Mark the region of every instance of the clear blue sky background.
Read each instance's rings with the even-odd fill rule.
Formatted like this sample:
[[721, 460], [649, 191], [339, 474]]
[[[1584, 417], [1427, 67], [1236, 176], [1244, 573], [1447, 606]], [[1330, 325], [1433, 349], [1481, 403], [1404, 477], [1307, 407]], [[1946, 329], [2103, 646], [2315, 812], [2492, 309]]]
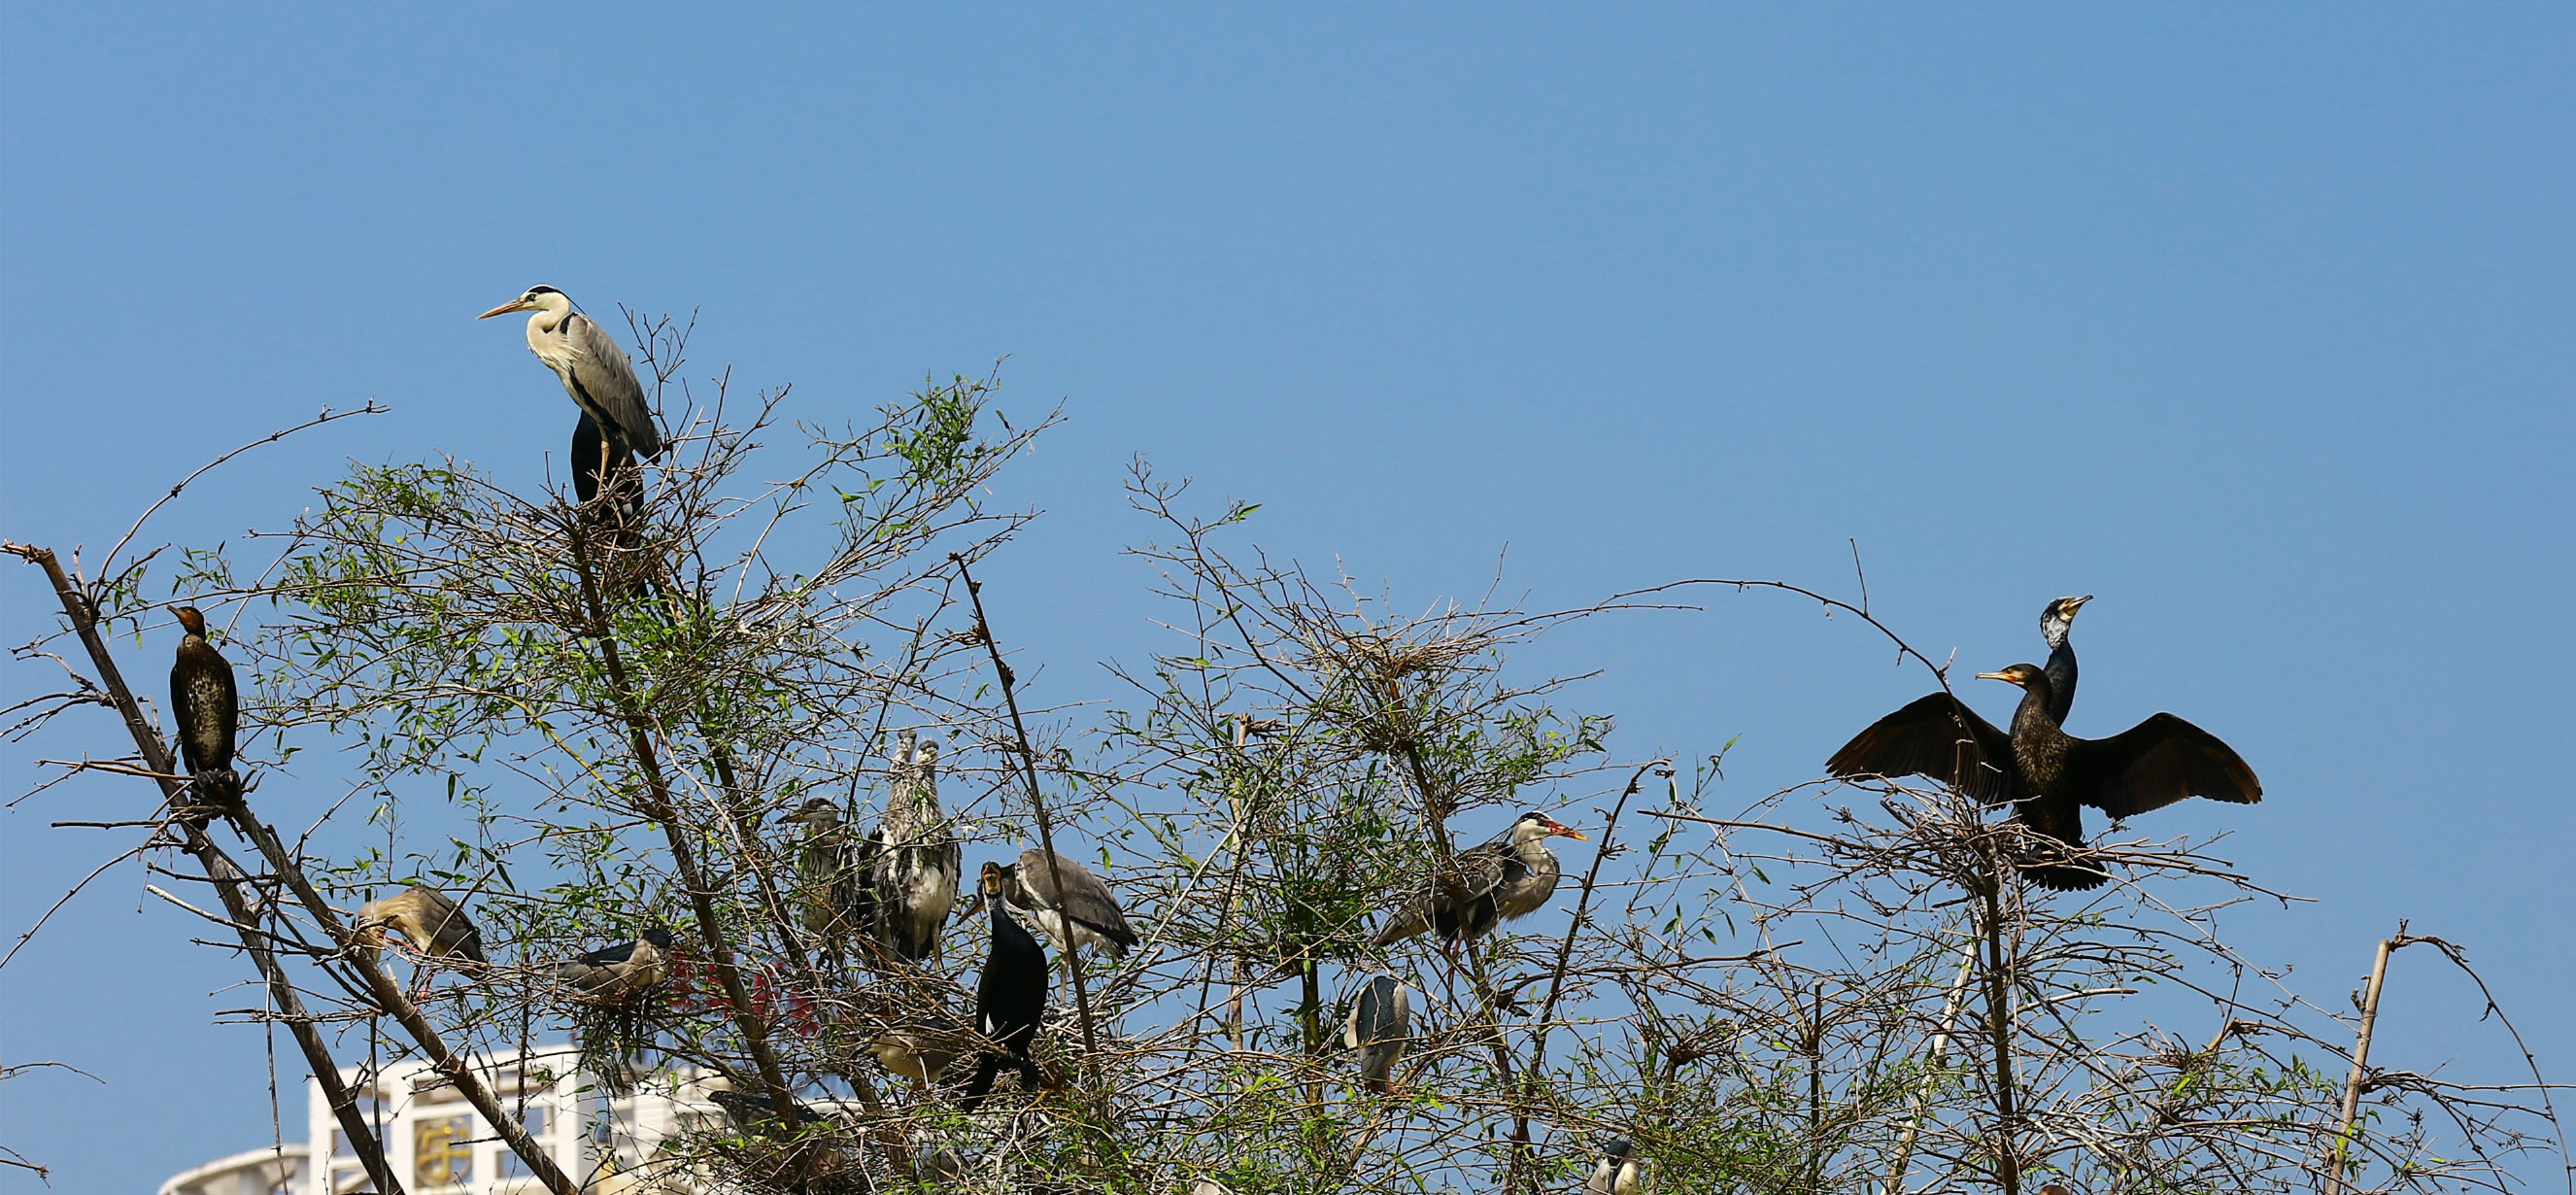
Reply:
[[[2151, 828], [2236, 832], [2224, 853], [2315, 905], [2240, 918], [2241, 946], [2333, 1004], [2398, 917], [2466, 944], [2560, 1078], [2576, 1077], [2569, 847], [2571, 397], [2576, 397], [2576, 8], [2341, 5], [2212, 10], [1744, 8], [1698, 15], [1515, 8], [994, 8], [713, 18], [556, 4], [445, 10], [11, 7], [0, 13], [0, 356], [7, 537], [95, 549], [212, 449], [372, 396], [395, 413], [326, 430], [218, 477], [157, 526], [187, 542], [283, 524], [343, 462], [453, 452], [532, 485], [570, 410], [509, 322], [469, 317], [542, 281], [600, 309], [702, 310], [695, 360], [836, 414], [1003, 355], [1014, 410], [1067, 399], [1072, 418], [1008, 483], [1049, 514], [994, 571], [999, 611], [1058, 701], [1111, 692], [1093, 661], [1151, 649], [1144, 571], [1116, 551], [1149, 533], [1118, 492], [1130, 453], [1254, 501], [1267, 546], [1428, 597], [1481, 590], [1508, 544], [1508, 586], [1546, 607], [1689, 575], [1774, 576], [1845, 588], [1857, 539], [1878, 609], [1927, 649], [1983, 668], [2040, 655], [2034, 617], [2046, 598], [2084, 591], [2082, 734], [2171, 708], [2230, 739], [2267, 782], [2260, 808], [2176, 807]], [[268, 1140], [259, 1031], [206, 1026], [248, 972], [147, 897], [131, 865], [105, 878], [0, 976], [0, 1057], [82, 1065], [0, 1085], [0, 1140], [56, 1167], [63, 1191], [143, 1191], [181, 1167]], [[1809, 777], [1845, 735], [1926, 687], [1858, 626], [1774, 597], [1712, 595], [1708, 613], [1622, 616], [1552, 640], [1535, 664], [1607, 668], [1576, 700], [1622, 716], [1621, 751], [1702, 753], [1739, 734], [1730, 788], [1744, 799]], [[107, 783], [63, 787], [0, 814], [0, 920], [14, 936], [113, 841], [45, 822], [143, 813], [143, 792]], [[2436, 959], [2405, 956], [2391, 987], [2385, 1063], [2510, 1080], [2509, 1054]], [[5, 748], [12, 787], [33, 783], [36, 755], [116, 748], [117, 728], [94, 716], [83, 735]], [[0, 568], [10, 641], [48, 619], [36, 574]], [[167, 639], [128, 653], [131, 675], [158, 678]], [[13, 665], [12, 695], [51, 679]]]

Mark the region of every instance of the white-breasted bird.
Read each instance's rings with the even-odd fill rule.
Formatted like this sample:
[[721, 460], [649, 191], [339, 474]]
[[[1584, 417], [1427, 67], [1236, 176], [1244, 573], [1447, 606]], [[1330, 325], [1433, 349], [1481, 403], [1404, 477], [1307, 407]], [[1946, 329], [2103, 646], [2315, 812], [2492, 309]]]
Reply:
[[[1090, 944], [1101, 948], [1119, 959], [1140, 940], [1105, 882], [1075, 861], [1058, 853], [1051, 868], [1047, 853], [1034, 848], [1025, 850], [1015, 863], [1004, 868], [1004, 897], [1011, 906], [1031, 913], [1040, 930], [1059, 953], [1069, 953], [1075, 944]], [[1056, 889], [1060, 873], [1063, 891]]]
[[1392, 1069], [1408, 1047], [1412, 1034], [1409, 988], [1391, 976], [1379, 975], [1365, 979], [1353, 995], [1343, 1028], [1343, 1047], [1358, 1052], [1361, 1086], [1370, 1091], [1382, 1094], [1392, 1090]]
[[1556, 889], [1561, 872], [1557, 857], [1545, 846], [1545, 838], [1559, 836], [1584, 840], [1586, 836], [1536, 810], [1524, 812], [1503, 834], [1458, 853], [1445, 874], [1434, 877], [1407, 894], [1391, 911], [1386, 922], [1372, 938], [1373, 945], [1386, 945], [1435, 929], [1445, 941], [1473, 940], [1492, 931], [1502, 920], [1522, 917], [1544, 905]]

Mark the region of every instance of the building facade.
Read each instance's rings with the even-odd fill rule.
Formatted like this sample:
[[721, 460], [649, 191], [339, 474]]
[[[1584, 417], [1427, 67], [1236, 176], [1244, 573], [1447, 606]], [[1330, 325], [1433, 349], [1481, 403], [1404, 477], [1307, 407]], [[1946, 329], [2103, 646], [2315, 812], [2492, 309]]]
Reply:
[[[686, 1132], [721, 1124], [724, 1114], [710, 1096], [716, 1086], [689, 1070], [640, 1075], [624, 1095], [606, 1092], [570, 1047], [552, 1047], [517, 1056], [482, 1056], [474, 1061], [478, 1073], [558, 1166], [603, 1195], [697, 1195], [698, 1187], [666, 1165], [655, 1165], [665, 1143]], [[405, 1060], [368, 1079], [354, 1069], [342, 1072], [384, 1145], [390, 1165], [412, 1195], [520, 1195], [543, 1190], [524, 1165], [440, 1074], [422, 1062]], [[253, 1149], [205, 1164], [166, 1180], [158, 1195], [353, 1195], [374, 1190], [322, 1095], [319, 1083], [308, 1079], [304, 1143]]]

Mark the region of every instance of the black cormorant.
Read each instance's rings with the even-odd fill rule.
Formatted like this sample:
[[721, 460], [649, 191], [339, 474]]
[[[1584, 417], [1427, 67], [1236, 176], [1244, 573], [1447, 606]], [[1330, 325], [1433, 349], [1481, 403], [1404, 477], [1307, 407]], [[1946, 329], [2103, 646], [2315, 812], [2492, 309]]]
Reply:
[[2062, 726], [2071, 711], [2076, 689], [2077, 661], [2068, 637], [2072, 622], [2082, 606], [2094, 597], [2089, 595], [2062, 597], [2051, 602], [2044, 608], [2041, 620], [2042, 637], [2051, 650], [2045, 669], [2052, 688], [2051, 714]]
[[[184, 633], [178, 645], [170, 677], [172, 709], [183, 763], [193, 780], [191, 795], [204, 804], [229, 804], [241, 796], [241, 781], [233, 769], [238, 721], [237, 686], [232, 665], [208, 642], [203, 614], [193, 606], [181, 606], [174, 611]], [[203, 826], [204, 818], [193, 819], [194, 824]]]
[[[1445, 941], [1473, 940], [1493, 930], [1504, 919], [1515, 919], [1537, 910], [1551, 897], [1560, 877], [1559, 862], [1544, 840], [1555, 835], [1583, 840], [1586, 836], [1536, 810], [1524, 812], [1503, 834], [1459, 853], [1446, 876], [1433, 878], [1406, 896], [1371, 941], [1384, 946], [1435, 929]], [[1452, 906], [1452, 890], [1464, 904]]]
[[2082, 845], [2081, 806], [2090, 805], [2120, 820], [2196, 795], [2233, 803], [2257, 803], [2262, 793], [2258, 779], [2235, 751], [2213, 735], [2169, 713], [2159, 713], [2111, 739], [2091, 740], [2067, 736], [2050, 712], [2053, 696], [2045, 669], [2026, 663], [1978, 676], [2019, 685], [2025, 692], [2007, 734], [1947, 693], [1930, 694], [1881, 719], [1837, 751], [1826, 765], [1835, 778], [1929, 776], [1986, 803], [2014, 802], [2014, 818], [2053, 845], [2022, 861], [2023, 870], [2043, 886], [2061, 890], [2089, 889], [2107, 881], [2107, 873], [2072, 856]]
[[1044, 1077], [1031, 1052], [1050, 986], [1048, 960], [1042, 945], [1007, 912], [1005, 868], [989, 860], [982, 867], [979, 883], [980, 898], [990, 909], [991, 947], [976, 992], [977, 1030], [993, 1044], [981, 1053], [975, 1074], [959, 1106], [970, 1113], [982, 1104], [1005, 1065], [1015, 1065], [1025, 1087], [1034, 1090], [1044, 1086]]

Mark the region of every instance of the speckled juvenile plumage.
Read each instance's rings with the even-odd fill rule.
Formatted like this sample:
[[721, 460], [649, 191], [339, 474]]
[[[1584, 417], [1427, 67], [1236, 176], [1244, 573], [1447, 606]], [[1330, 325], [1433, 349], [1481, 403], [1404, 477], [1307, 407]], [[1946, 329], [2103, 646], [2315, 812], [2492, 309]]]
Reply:
[[223, 804], [239, 799], [241, 783], [233, 768], [238, 724], [237, 686], [233, 666], [208, 642], [203, 614], [194, 607], [182, 607], [174, 612], [183, 629], [170, 676], [172, 710], [182, 762], [195, 781], [193, 797], [206, 803]]

